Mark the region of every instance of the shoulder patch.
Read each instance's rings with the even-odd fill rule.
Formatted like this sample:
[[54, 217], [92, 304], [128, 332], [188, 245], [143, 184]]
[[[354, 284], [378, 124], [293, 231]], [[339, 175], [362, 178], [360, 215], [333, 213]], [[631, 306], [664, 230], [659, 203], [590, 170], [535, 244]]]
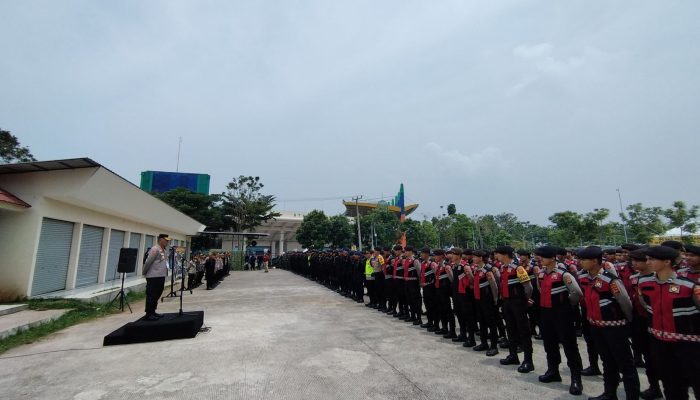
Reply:
[[612, 293], [612, 294], [616, 296], [620, 294], [620, 289], [617, 281], [612, 281], [610, 284], [610, 289]]
[[526, 270], [522, 266], [518, 266], [516, 270], [518, 279], [521, 283], [525, 283], [529, 281], [531, 279], [530, 278]]
[[567, 274], [568, 275], [564, 275], [564, 280], [565, 284], [569, 285], [572, 284], [572, 280], [571, 276]]

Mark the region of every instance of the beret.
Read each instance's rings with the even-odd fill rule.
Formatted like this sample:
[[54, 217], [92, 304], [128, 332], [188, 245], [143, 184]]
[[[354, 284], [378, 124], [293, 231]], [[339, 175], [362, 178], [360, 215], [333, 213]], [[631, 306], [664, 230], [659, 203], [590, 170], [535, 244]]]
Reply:
[[437, 249], [433, 250], [433, 255], [437, 256], [441, 256], [445, 255], [445, 251], [442, 249]]
[[486, 251], [482, 250], [474, 250], [472, 253], [473, 256], [479, 257], [483, 258], [487, 256], [488, 254]]
[[518, 256], [519, 255], [530, 256], [532, 252], [530, 250], [522, 249], [521, 249], [517, 251]]
[[600, 247], [596, 246], [589, 246], [587, 247], [582, 249], [577, 252], [577, 255], [579, 259], [598, 259], [602, 257], [603, 253], [602, 249]]
[[463, 249], [462, 255], [471, 255], [473, 254], [473, 250], [471, 249]]
[[429, 254], [431, 253], [430, 249], [427, 247], [425, 247], [420, 250], [420, 253], [424, 253]]
[[683, 245], [681, 242], [672, 240], [668, 240], [670, 241], [665, 241], [661, 243], [661, 246], [669, 247], [679, 251], [682, 251], [684, 246]]
[[659, 260], [670, 260], [674, 261], [679, 256], [679, 252], [677, 250], [667, 246], [653, 246], [646, 249], [645, 250], [646, 255], [651, 258]]
[[414, 250], [413, 246], [406, 246], [404, 249], [404, 251], [409, 252], [413, 252]]
[[558, 247], [552, 246], [544, 246], [536, 249], [535, 250], [535, 254], [542, 257], [549, 258], [555, 258], [558, 253]]
[[646, 254], [644, 250], [642, 249], [638, 249], [630, 252], [628, 256], [631, 259], [637, 261], [646, 261]]
[[514, 252], [514, 249], [510, 246], [498, 246], [494, 251], [494, 253], [503, 254], [511, 256]]
[[633, 251], [640, 249], [640, 246], [639, 246], [635, 244], [628, 243], [626, 244], [621, 245], [621, 246], [622, 249], [630, 251], [630, 252]]
[[700, 246], [692, 245], [685, 245], [685, 251], [689, 253], [691, 253], [695, 255], [700, 255]]

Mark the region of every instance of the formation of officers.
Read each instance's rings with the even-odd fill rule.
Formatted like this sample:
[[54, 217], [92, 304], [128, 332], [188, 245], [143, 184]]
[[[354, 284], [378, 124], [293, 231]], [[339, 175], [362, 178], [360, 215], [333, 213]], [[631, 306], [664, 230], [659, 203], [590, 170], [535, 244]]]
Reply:
[[[609, 251], [593, 245], [576, 251], [550, 246], [538, 247], [534, 252], [503, 246], [491, 251], [453, 248], [449, 250], [424, 248], [417, 251], [411, 246], [353, 252], [345, 250], [285, 254], [279, 266], [314, 280], [358, 302], [364, 302], [365, 287], [369, 298], [368, 307], [421, 327], [491, 357], [499, 355], [499, 348], [508, 350], [500, 364], [517, 366], [517, 371], [524, 374], [534, 371], [532, 338], [543, 341], [547, 363], [546, 371], [538, 378], [543, 383], [560, 382], [561, 344], [571, 373], [569, 393], [580, 396], [583, 389], [582, 376], [603, 375], [605, 393], [591, 399], [614, 399], [621, 379], [627, 399], [687, 399], [691, 386], [696, 399], [700, 394], [700, 246], [684, 246], [680, 242], [668, 241], [659, 246], [641, 247], [630, 244]], [[577, 342], [577, 335], [583, 335], [587, 348], [589, 365], [584, 369]], [[644, 368], [651, 387], [641, 392], [637, 368]]]

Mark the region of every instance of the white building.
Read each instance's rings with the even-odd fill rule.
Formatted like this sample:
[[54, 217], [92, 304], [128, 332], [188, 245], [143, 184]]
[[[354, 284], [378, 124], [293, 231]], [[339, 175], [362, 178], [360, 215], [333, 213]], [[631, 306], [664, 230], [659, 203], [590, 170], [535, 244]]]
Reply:
[[[87, 158], [0, 165], [0, 299], [41, 296], [94, 298], [100, 294], [115, 290], [121, 282], [116, 271], [120, 248], [125, 247], [139, 248], [138, 260], [142, 260], [145, 250], [154, 245], [158, 234], [165, 233], [172, 237], [175, 245], [188, 247], [188, 237], [204, 230], [203, 225], [159, 200], [103, 166]], [[138, 267], [136, 272], [127, 276], [128, 285], [133, 287], [145, 282]]]
[[[299, 212], [277, 211], [282, 215], [272, 220], [270, 220], [251, 230], [257, 233], [267, 234], [269, 236], [261, 236], [254, 239], [243, 238], [244, 247], [251, 245], [251, 240], [255, 240], [257, 247], [264, 247], [270, 253], [272, 257], [277, 257], [286, 252], [290, 251], [301, 250], [302, 246], [298, 242], [296, 238], [296, 232], [303, 221], [304, 213]], [[225, 250], [238, 250], [238, 238], [230, 236], [222, 236], [222, 248]]]

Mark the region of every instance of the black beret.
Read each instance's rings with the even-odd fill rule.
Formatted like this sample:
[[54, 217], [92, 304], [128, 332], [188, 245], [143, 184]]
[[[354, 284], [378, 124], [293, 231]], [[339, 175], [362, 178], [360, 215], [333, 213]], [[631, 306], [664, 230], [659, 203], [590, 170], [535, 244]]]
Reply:
[[388, 252], [392, 251], [391, 250], [391, 248], [389, 247], [385, 247], [384, 246], [383, 251]]
[[681, 242], [672, 240], [668, 240], [670, 241], [665, 241], [661, 243], [661, 246], [669, 247], [678, 251], [682, 251], [684, 247], [684, 246]]
[[420, 250], [420, 253], [430, 254], [431, 251], [430, 250], [428, 247], [425, 247]]
[[456, 247], [451, 249], [452, 253], [452, 254], [459, 255], [461, 256], [463, 252], [461, 248]]
[[566, 256], [565, 255], [567, 254], [568, 250], [564, 248], [560, 247], [556, 247], [557, 250], [556, 255]]
[[498, 246], [494, 251], [494, 253], [502, 254], [512, 256], [514, 252], [514, 249], [510, 246]]
[[544, 246], [536, 249], [535, 250], [535, 254], [542, 257], [549, 258], [555, 258], [558, 253], [558, 247], [552, 246]]
[[488, 254], [486, 251], [482, 250], [474, 250], [472, 253], [473, 256], [479, 257], [483, 258], [488, 256]]
[[532, 251], [524, 249], [521, 249], [517, 251], [518, 256], [519, 255], [528, 256], [528, 257], [531, 256]]
[[700, 255], [700, 246], [692, 245], [685, 245], [685, 251], [689, 253], [691, 253], [695, 255]]
[[414, 250], [413, 246], [406, 246], [404, 249], [404, 251], [409, 252], [414, 252]]
[[604, 251], [603, 249], [603, 254], [609, 255], [616, 254], [616, 250], [614, 249], [605, 249]]
[[668, 260], [675, 261], [679, 255], [679, 251], [667, 246], [652, 246], [645, 250], [646, 255], [653, 259], [662, 260]]
[[471, 255], [473, 254], [473, 250], [471, 249], [464, 249], [462, 253], [462, 255]]
[[626, 244], [621, 245], [621, 246], [622, 249], [630, 251], [630, 252], [633, 251], [640, 249], [640, 246], [639, 246], [635, 244], [628, 243]]
[[603, 253], [601, 248], [597, 246], [589, 246], [587, 247], [582, 249], [577, 252], [577, 257], [580, 259], [598, 259], [602, 257]]
[[445, 255], [445, 251], [442, 249], [437, 249], [433, 250], [433, 255], [438, 256], [443, 256]]
[[638, 249], [636, 250], [630, 251], [628, 257], [633, 260], [638, 261], [646, 261], [646, 254], [644, 250], [642, 249]]
[[400, 245], [395, 245], [393, 248], [393, 250], [398, 251], [402, 251], [403, 249], [404, 248]]

